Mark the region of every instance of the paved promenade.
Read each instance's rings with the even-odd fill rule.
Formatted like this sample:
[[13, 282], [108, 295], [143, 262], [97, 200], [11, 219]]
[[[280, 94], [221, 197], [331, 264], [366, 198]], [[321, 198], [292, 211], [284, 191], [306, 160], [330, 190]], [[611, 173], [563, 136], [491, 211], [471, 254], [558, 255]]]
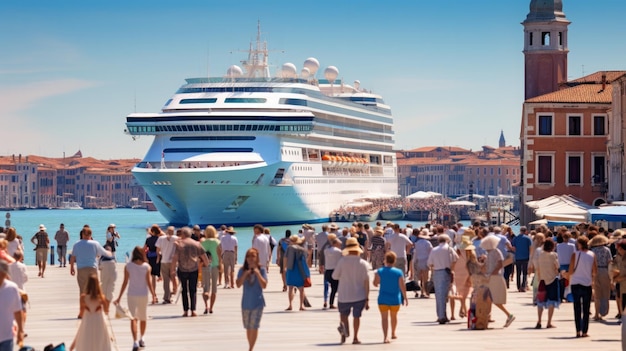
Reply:
[[[372, 287], [370, 297], [372, 305], [369, 311], [365, 311], [361, 320], [360, 345], [350, 345], [351, 338], [345, 345], [339, 345], [339, 335], [336, 329], [339, 317], [337, 310], [322, 310], [323, 295], [321, 274], [313, 273], [313, 287], [306, 290], [313, 307], [307, 311], [287, 311], [287, 294], [282, 292], [282, 285], [277, 267], [271, 267], [265, 297], [267, 302], [256, 347], [257, 350], [329, 350], [333, 349], [400, 350], [615, 350], [621, 350], [621, 329], [612, 318], [605, 322], [591, 322], [588, 338], [575, 339], [572, 304], [563, 304], [555, 313], [554, 324], [558, 328], [535, 330], [536, 310], [530, 302], [531, 293], [509, 292], [507, 307], [517, 318], [509, 328], [503, 329], [504, 315], [494, 307], [492, 315], [495, 320], [486, 331], [468, 331], [464, 321], [457, 320], [444, 326], [436, 323], [435, 298], [415, 300], [410, 292], [409, 307], [402, 307], [399, 314], [398, 338], [390, 344], [383, 344], [379, 313], [376, 305], [377, 289]], [[146, 336], [146, 350], [247, 350], [247, 344], [240, 314], [241, 290], [219, 288], [214, 314], [202, 315], [204, 307], [199, 291], [198, 317], [182, 318], [181, 302], [175, 305], [149, 305], [148, 310], [149, 318]], [[46, 344], [65, 342], [68, 348], [78, 327], [78, 290], [75, 278], [69, 275], [69, 268], [48, 267], [45, 278], [38, 278], [36, 267], [30, 265], [29, 270], [29, 282], [25, 285], [31, 299], [26, 326], [27, 337], [25, 343], [41, 351]], [[127, 319], [113, 319], [113, 308], [110, 314], [112, 326], [120, 350], [130, 350], [132, 345], [129, 323]], [[123, 265], [118, 263], [118, 280], [114, 291], [117, 297], [123, 275]], [[615, 303], [611, 301], [611, 317], [616, 315]], [[162, 290], [158, 285], [157, 294], [161, 302]], [[122, 301], [125, 306], [125, 296]]]

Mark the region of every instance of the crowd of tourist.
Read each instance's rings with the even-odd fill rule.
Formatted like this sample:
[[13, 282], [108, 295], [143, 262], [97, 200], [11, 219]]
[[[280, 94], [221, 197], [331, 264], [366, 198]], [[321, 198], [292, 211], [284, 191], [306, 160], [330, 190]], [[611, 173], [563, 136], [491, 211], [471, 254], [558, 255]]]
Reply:
[[[323, 225], [320, 232], [307, 223], [295, 234], [289, 230], [278, 240], [262, 225], [255, 225], [251, 248], [245, 254], [244, 264], [237, 270], [238, 241], [234, 227], [168, 227], [163, 229], [156, 225], [150, 226], [144, 245], [135, 247], [124, 269], [122, 287], [113, 301], [116, 277], [116, 241], [122, 239], [113, 223], [108, 227], [105, 245], [93, 240], [91, 227], [85, 225], [71, 251], [69, 262], [71, 275], [76, 277], [79, 289], [78, 316], [81, 322], [70, 350], [111, 350], [111, 345], [106, 316], [112, 304], [129, 315], [134, 350], [145, 347], [148, 304], [158, 304], [157, 290], [163, 290], [161, 304], [171, 304], [179, 292], [182, 299], [183, 317], [197, 316], [196, 290], [201, 287], [205, 314], [213, 314], [216, 304], [219, 284], [226, 289], [243, 287], [241, 304], [242, 318], [250, 350], [255, 346], [265, 303], [262, 290], [266, 289], [274, 248], [288, 311], [305, 311], [311, 307], [305, 292], [311, 285], [311, 272], [316, 270], [323, 275], [323, 308], [339, 311], [338, 329], [342, 343], [352, 336], [352, 344], [360, 344], [359, 329], [363, 310], [369, 309], [370, 285], [378, 287], [377, 303], [381, 318], [383, 342], [388, 343], [397, 338], [398, 310], [409, 303], [407, 293], [413, 289], [416, 298], [426, 299], [435, 296], [434, 321], [444, 325], [457, 317], [466, 318], [470, 329], [487, 329], [497, 316], [490, 311], [493, 305], [503, 313], [504, 327], [509, 327], [516, 317], [506, 306], [511, 283], [521, 293], [528, 292], [528, 299], [537, 309], [536, 330], [543, 327], [543, 312], [547, 310], [546, 328], [556, 328], [553, 315], [563, 302], [572, 303], [575, 337], [589, 337], [590, 320], [601, 321], [608, 317], [611, 293], [616, 295], [618, 318], [626, 305], [626, 238], [626, 230], [611, 231], [589, 224], [551, 230], [544, 226], [531, 230], [521, 226], [517, 234], [510, 227], [484, 226], [477, 222], [467, 228], [460, 223], [450, 226], [428, 224], [419, 228], [391, 223], [356, 223], [342, 228], [335, 223]], [[21, 343], [24, 336], [26, 313], [24, 285], [28, 279], [23, 261], [24, 241], [13, 228], [9, 228], [0, 236], [0, 299], [3, 303], [0, 326], [15, 324], [15, 328], [0, 331], [0, 350], [12, 350], [14, 342]], [[43, 224], [32, 240], [36, 250], [47, 248], [50, 242]], [[44, 278], [46, 255], [37, 255], [38, 276]], [[55, 239], [66, 246], [68, 241], [61, 223]], [[122, 297], [127, 290], [127, 309], [120, 306]], [[59, 267], [67, 263], [60, 256]]]

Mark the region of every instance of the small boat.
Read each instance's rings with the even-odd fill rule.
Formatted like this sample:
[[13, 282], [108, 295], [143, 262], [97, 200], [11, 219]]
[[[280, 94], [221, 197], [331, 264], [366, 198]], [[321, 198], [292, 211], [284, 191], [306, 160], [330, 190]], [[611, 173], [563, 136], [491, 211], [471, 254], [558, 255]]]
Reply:
[[430, 211], [426, 210], [410, 210], [406, 212], [405, 218], [406, 220], [417, 221], [428, 221], [430, 216]]
[[375, 212], [369, 213], [358, 214], [357, 217], [357, 221], [360, 222], [373, 222], [377, 220], [380, 212], [377, 209]]
[[380, 217], [384, 220], [400, 220], [404, 218], [405, 214], [403, 209], [401, 208], [394, 208], [396, 209], [392, 209], [385, 211], [381, 211], [380, 213]]
[[68, 210], [82, 210], [83, 208], [80, 203], [76, 202], [73, 200], [68, 200], [62, 202], [60, 207], [57, 209]]

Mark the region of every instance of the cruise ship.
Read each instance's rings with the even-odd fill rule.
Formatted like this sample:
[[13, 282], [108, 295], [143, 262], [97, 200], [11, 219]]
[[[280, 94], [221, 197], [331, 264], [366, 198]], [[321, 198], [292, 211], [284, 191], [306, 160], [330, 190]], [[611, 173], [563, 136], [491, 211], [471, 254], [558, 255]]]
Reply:
[[254, 224], [277, 225], [323, 222], [329, 221], [332, 212], [347, 203], [376, 194], [397, 194], [396, 156], [392, 149], [394, 145], [393, 121], [390, 107], [379, 96], [361, 88], [358, 80], [350, 85], [338, 78], [339, 70], [330, 65], [321, 72], [318, 59], [306, 58], [300, 72], [293, 63], [284, 63], [273, 77], [269, 72], [267, 43], [261, 40], [260, 29], [255, 42], [251, 43], [247, 60], [228, 68], [224, 76], [215, 78], [189, 78], [164, 105], [160, 113], [131, 113], [126, 118], [126, 132], [132, 136], [154, 135], [154, 141], [143, 159], [131, 170], [139, 184], [143, 187], [160, 213], [172, 224], [204, 224], [245, 226]]

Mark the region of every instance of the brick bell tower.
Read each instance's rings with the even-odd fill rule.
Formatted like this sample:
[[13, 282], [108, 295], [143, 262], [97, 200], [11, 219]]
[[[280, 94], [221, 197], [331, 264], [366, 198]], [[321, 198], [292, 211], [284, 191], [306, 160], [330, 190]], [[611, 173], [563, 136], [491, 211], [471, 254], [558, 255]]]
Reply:
[[567, 20], [562, 10], [562, 0], [530, 0], [530, 11], [526, 19], [522, 24], [524, 28], [525, 83], [525, 100], [558, 90], [559, 84], [567, 81], [567, 56], [569, 51], [567, 44], [567, 27], [571, 22]]

